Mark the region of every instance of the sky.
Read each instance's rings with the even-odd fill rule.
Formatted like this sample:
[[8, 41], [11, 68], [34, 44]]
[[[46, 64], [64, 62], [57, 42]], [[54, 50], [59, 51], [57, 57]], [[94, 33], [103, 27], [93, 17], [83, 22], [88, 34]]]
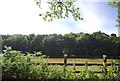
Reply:
[[75, 33], [83, 32], [86, 33], [91, 33], [95, 32], [100, 31], [104, 32], [109, 35], [113, 33], [118, 34], [118, 28], [114, 26], [117, 24], [116, 21], [118, 15], [117, 8], [113, 8], [109, 6], [107, 2], [87, 2], [82, 2], [79, 0], [76, 2], [75, 3], [76, 6], [80, 8], [81, 17], [85, 18], [84, 19], [83, 21], [79, 20], [80, 21], [74, 21], [74, 20], [71, 16], [65, 19], [54, 19], [53, 22], [47, 22], [42, 19], [39, 15], [41, 12], [42, 11], [48, 10], [46, 3], [44, 1], [41, 5], [42, 9], [41, 9], [35, 4], [34, 0], [1, 0], [0, 3], [0, 34], [24, 34], [26, 35], [34, 33], [35, 34], [54, 34], [52, 33], [60, 34], [64, 34], [72, 32]]

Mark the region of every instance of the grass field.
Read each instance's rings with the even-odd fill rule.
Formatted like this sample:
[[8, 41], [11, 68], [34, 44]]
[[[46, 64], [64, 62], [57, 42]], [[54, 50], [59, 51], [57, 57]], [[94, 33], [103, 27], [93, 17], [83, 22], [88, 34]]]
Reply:
[[[68, 58], [67, 61], [67, 63], [75, 63], [73, 62], [78, 63], [85, 63], [86, 61], [90, 63], [101, 63], [99, 64], [103, 63], [103, 59], [92, 59], [78, 58]], [[42, 60], [49, 63], [64, 63], [64, 58], [43, 58], [41, 59], [32, 59], [35, 60]], [[110, 63], [114, 60], [119, 60], [117, 59], [107, 59], [107, 63]]]

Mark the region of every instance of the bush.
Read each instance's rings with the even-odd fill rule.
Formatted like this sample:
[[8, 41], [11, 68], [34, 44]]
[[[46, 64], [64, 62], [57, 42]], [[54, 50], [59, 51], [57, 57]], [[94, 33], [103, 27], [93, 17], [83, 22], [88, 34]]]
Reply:
[[[94, 73], [96, 72], [87, 68], [87, 64], [86, 62], [85, 68], [82, 72], [78, 73], [75, 73], [76, 69], [75, 71], [75, 64], [73, 64], [73, 69], [72, 71], [68, 71], [66, 67], [67, 66], [63, 66], [63, 70], [59, 70], [56, 64], [56, 68], [55, 65], [50, 67], [49, 66], [47, 63], [42, 60], [42, 58], [48, 57], [46, 55], [42, 55], [42, 53], [40, 52], [36, 52], [33, 54], [29, 53], [28, 52], [26, 56], [23, 56], [20, 51], [16, 51], [11, 49], [11, 47], [6, 47], [5, 45], [5, 51], [4, 49], [2, 54], [3, 58], [2, 67], [3, 68], [2, 70], [3, 79], [8, 79], [12, 78], [19, 79], [37, 79], [44, 80], [49, 79], [64, 80], [62, 79], [67, 80], [85, 80], [94, 81], [103, 79], [107, 80], [111, 79], [112, 81], [113, 79], [117, 81], [117, 80], [119, 81], [120, 77], [120, 73], [116, 68], [115, 64], [110, 65], [112, 66], [112, 70], [110, 71], [104, 76], [104, 74], [103, 72], [103, 76], [101, 76]], [[38, 58], [41, 60], [32, 60], [35, 59]]]

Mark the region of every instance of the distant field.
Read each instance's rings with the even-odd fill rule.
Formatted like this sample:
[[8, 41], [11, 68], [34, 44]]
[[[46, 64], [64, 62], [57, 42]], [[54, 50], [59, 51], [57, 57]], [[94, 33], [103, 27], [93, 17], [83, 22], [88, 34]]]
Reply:
[[[68, 70], [72, 70], [72, 68], [73, 66], [71, 65], [76, 64], [76, 71], [79, 71], [84, 69], [85, 67], [85, 62], [87, 61], [88, 64], [95, 64], [87, 67], [90, 69], [95, 70], [100, 70], [102, 68], [103, 60], [104, 59], [92, 59], [78, 58], [68, 58], [67, 61], [68, 66], [67, 67]], [[47, 63], [52, 64], [48, 66], [53, 66], [59, 69], [62, 69], [63, 65], [58, 65], [60, 64], [64, 64], [64, 58], [50, 58], [46, 59], [48, 58], [45, 58], [41, 59], [33, 59], [33, 61], [37, 61], [41, 60]], [[111, 65], [109, 64], [111, 64], [113, 60], [119, 60], [117, 59], [107, 59], [107, 64]], [[106, 67], [109, 69], [107, 70], [111, 70], [111, 66]], [[102, 64], [100, 65], [94, 65], [96, 64]], [[51, 65], [53, 64], [58, 64], [56, 65]], [[79, 65], [80, 64], [82, 65]]]
[[[68, 65], [70, 63], [76, 63], [74, 64], [81, 63], [85, 63], [87, 61], [89, 63], [94, 63], [99, 64], [103, 63], [103, 59], [92, 59], [78, 58], [68, 58], [67, 61]], [[40, 59], [33, 59], [34, 61], [37, 60], [35, 61], [43, 60], [44, 62], [51, 63], [64, 63], [64, 58], [44, 58]], [[117, 59], [107, 59], [107, 63], [110, 63], [114, 60], [119, 60]]]

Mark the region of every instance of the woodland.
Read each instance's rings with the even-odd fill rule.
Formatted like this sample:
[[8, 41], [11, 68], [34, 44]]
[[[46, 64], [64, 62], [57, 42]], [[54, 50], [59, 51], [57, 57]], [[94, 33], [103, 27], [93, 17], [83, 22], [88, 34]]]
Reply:
[[105, 32], [97, 31], [99, 32], [87, 33], [79, 32], [81, 33], [72, 33], [72, 32], [67, 34], [61, 35], [63, 34], [42, 34], [44, 35], [39, 34], [35, 35], [33, 32], [33, 34], [25, 35], [20, 34], [8, 35], [2, 35], [2, 47], [4, 51], [4, 46], [11, 46], [13, 50], [17, 50], [21, 51], [24, 55], [28, 52], [32, 53], [40, 51], [41, 53], [50, 57], [62, 57], [65, 55], [63, 54], [68, 54], [69, 57], [91, 57], [102, 56], [104, 54], [109, 55], [107, 56], [115, 57], [119, 56], [120, 42], [120, 37], [117, 37], [116, 34], [112, 34], [110, 35], [103, 33]]

